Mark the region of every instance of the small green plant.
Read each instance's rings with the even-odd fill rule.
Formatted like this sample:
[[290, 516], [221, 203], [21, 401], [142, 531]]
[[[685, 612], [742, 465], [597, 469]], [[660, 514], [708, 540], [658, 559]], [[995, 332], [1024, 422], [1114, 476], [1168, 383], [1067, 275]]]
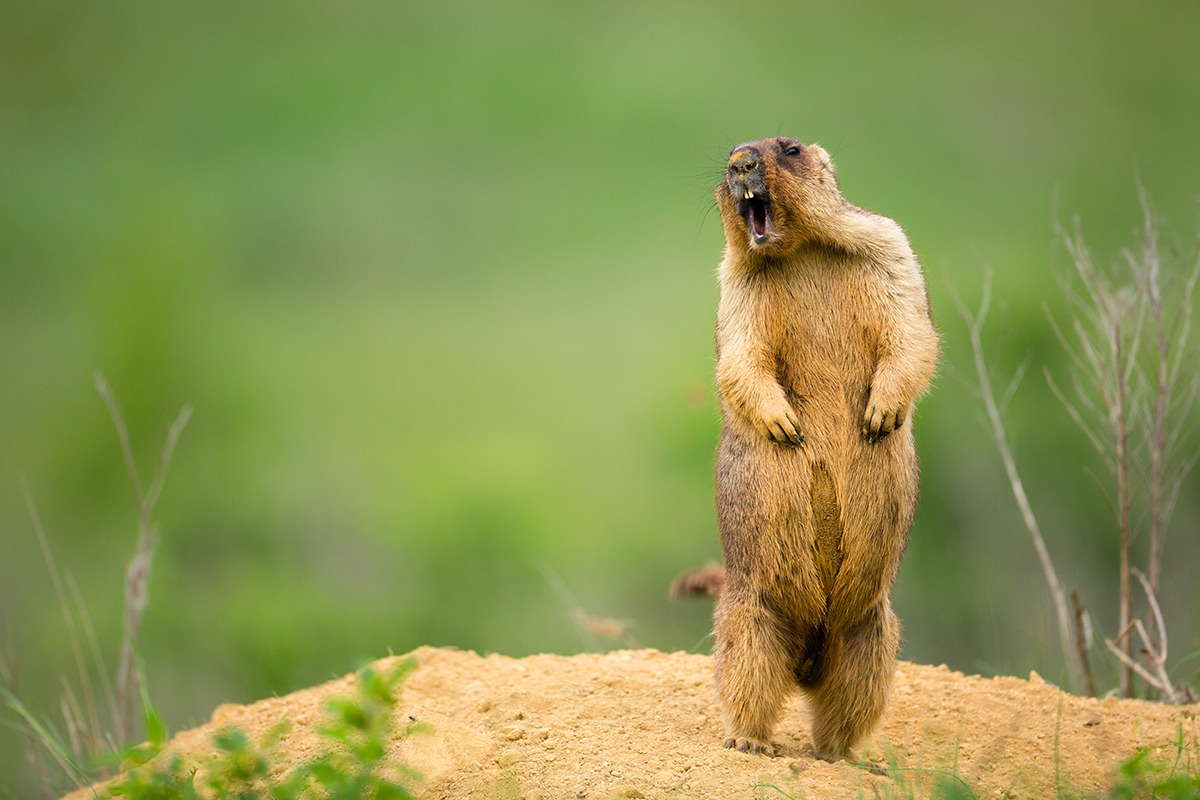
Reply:
[[1179, 756], [1171, 763], [1153, 759], [1150, 748], [1141, 748], [1133, 756], [1118, 767], [1116, 783], [1108, 796], [1114, 800], [1200, 800], [1200, 775], [1181, 767]]
[[936, 800], [975, 800], [976, 794], [966, 781], [957, 774], [957, 750], [953, 763], [946, 768], [933, 768], [921, 766], [904, 766], [898, 753], [885, 743], [884, 750], [887, 766], [864, 767], [865, 770], [886, 776], [890, 781], [879, 788], [880, 796], [889, 800], [916, 800], [921, 797]]
[[917, 800], [917, 798], [929, 798], [933, 800], [976, 800], [978, 796], [962, 778], [953, 772], [944, 770], [913, 768], [891, 768], [888, 773], [893, 781], [882, 788], [880, 796], [892, 800]]
[[[881, 800], [976, 800], [979, 796], [970, 785], [957, 773], [957, 753], [953, 763], [944, 768], [932, 768], [921, 766], [904, 766], [903, 757], [884, 741], [883, 754], [886, 763], [866, 762], [851, 765], [859, 771], [859, 787], [857, 797]], [[788, 800], [806, 800], [807, 794], [791, 794], [773, 783], [760, 783], [755, 786], [756, 797], [763, 799], [778, 797]]]
[[[110, 680], [85, 607], [72, 581], [58, 570], [28, 488], [24, 487], [31, 519], [68, 629], [80, 689], [64, 679], [63, 730], [28, 707], [17, 694], [15, 669], [0, 657], [0, 704], [8, 707], [29, 741], [29, 758], [46, 798], [60, 796], [63, 775], [78, 788], [89, 787], [97, 798], [126, 798], [130, 800], [190, 800], [194, 798], [259, 798], [276, 800], [373, 798], [391, 800], [414, 797], [409, 787], [419, 776], [405, 765], [385, 763], [389, 743], [421, 730], [414, 721], [394, 734], [392, 722], [397, 689], [416, 664], [407, 659], [385, 675], [366, 667], [357, 674], [357, 691], [353, 696], [329, 701], [329, 722], [318, 732], [327, 745], [315, 760], [291, 768], [280, 748], [288, 725], [278, 726], [253, 743], [240, 728], [221, 729], [213, 737], [215, 756], [187, 761], [182, 755], [163, 753], [169, 734], [149, 698], [137, 651], [138, 629], [148, 603], [149, 578], [159, 530], [152, 517], [176, 443], [191, 411], [185, 407], [169, 430], [153, 480], [145, 488], [139, 478], [121, 408], [102, 376], [96, 375], [96, 387], [109, 409], [138, 502], [138, 545], [125, 574], [125, 623], [116, 682]], [[139, 720], [146, 739], [140, 744], [125, 746], [136, 734]], [[134, 708], [140, 700], [140, 720]]]
[[149, 602], [149, 582], [159, 529], [152, 516], [179, 438], [192, 412], [186, 405], [170, 427], [151, 483], [144, 485], [139, 474], [121, 407], [102, 375], [94, 375], [96, 389], [108, 407], [128, 474], [136, 494], [138, 512], [136, 549], [127, 566], [124, 585], [125, 614], [116, 681], [111, 679], [86, 606], [70, 574], [59, 570], [28, 486], [22, 481], [27, 508], [56, 595], [71, 648], [77, 681], [64, 677], [61, 701], [62, 728], [27, 706], [18, 696], [16, 667], [0, 657], [0, 700], [14, 715], [28, 742], [28, 760], [46, 797], [60, 796], [64, 777], [78, 787], [113, 774], [105, 771], [112, 763], [106, 755], [138, 736], [136, 702], [142, 700], [141, 720], [147, 739], [152, 743], [164, 736], [161, 722], [148, 700], [137, 654], [140, 624]]
[[131, 800], [190, 800], [202, 798], [236, 798], [240, 800], [303, 800], [310, 797], [330, 800], [407, 800], [416, 796], [410, 787], [420, 778], [408, 765], [386, 762], [388, 746], [396, 738], [404, 738], [422, 730], [420, 723], [410, 722], [397, 733], [393, 729], [397, 689], [416, 664], [407, 659], [386, 675], [367, 667], [357, 674], [357, 689], [352, 697], [330, 699], [326, 708], [330, 720], [318, 731], [326, 747], [311, 761], [290, 767], [280, 746], [290, 727], [286, 722], [271, 729], [256, 744], [238, 727], [223, 728], [212, 736], [216, 755], [189, 760], [175, 753], [163, 763], [155, 763], [163, 754], [162, 740], [126, 752], [123, 762], [126, 770], [117, 780], [100, 788], [98, 797]]
[[[405, 660], [390, 675], [381, 675], [368, 668], [360, 671], [357, 695], [351, 699], [334, 699], [328, 704], [335, 720], [320, 731], [335, 747], [301, 770], [315, 782], [330, 800], [350, 800], [354, 798], [414, 798], [405, 785], [419, 778], [412, 769], [402, 764], [394, 765], [395, 780], [384, 777], [386, 749], [392, 735], [392, 718], [396, 701], [395, 690], [416, 664], [413, 660]], [[399, 736], [405, 737], [425, 730], [420, 723], [410, 720]]]

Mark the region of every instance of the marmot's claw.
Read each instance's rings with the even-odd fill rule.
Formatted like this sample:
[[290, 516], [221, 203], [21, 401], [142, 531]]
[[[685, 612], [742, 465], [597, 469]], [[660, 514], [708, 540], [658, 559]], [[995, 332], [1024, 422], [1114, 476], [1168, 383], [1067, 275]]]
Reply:
[[803, 436], [795, 428], [779, 426], [772, 428], [772, 438], [777, 442], [784, 445], [801, 446], [804, 442]]
[[797, 421], [791, 414], [768, 422], [764, 425], [766, 435], [777, 443], [788, 445], [801, 446], [804, 442], [804, 436], [800, 433]]
[[778, 756], [778, 751], [776, 747], [768, 742], [742, 737], [730, 737], [725, 740], [724, 747], [737, 750], [744, 753], [755, 755], [766, 755], [772, 758]]
[[867, 412], [863, 421], [862, 434], [868, 443], [874, 444], [879, 442], [901, 426], [904, 420], [904, 411], [881, 411], [878, 407], [872, 406]]

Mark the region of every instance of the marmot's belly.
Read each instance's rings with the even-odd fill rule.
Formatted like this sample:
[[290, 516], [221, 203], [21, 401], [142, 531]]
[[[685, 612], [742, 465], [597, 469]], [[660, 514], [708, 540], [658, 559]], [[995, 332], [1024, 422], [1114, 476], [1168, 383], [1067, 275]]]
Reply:
[[[917, 463], [911, 433], [906, 425], [875, 445], [865, 442], [858, 427], [825, 440], [806, 431], [803, 447], [781, 445], [733, 424], [724, 426], [717, 456], [717, 507], [727, 565], [732, 572], [772, 576], [772, 580], [824, 580], [818, 573], [830, 567], [828, 517], [836, 514], [839, 534], [833, 546], [847, 558], [857, 550], [903, 548], [915, 506], [917, 493]], [[814, 470], [827, 476], [823, 486], [814, 486]], [[881, 572], [879, 582], [892, 580]], [[823, 547], [825, 556], [816, 557]]]

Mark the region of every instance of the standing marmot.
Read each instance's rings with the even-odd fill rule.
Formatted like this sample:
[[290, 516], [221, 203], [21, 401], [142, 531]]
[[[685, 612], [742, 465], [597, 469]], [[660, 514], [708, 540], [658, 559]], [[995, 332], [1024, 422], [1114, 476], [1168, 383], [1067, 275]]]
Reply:
[[829, 156], [821, 147], [773, 137], [737, 146], [731, 153], [725, 177], [715, 190], [726, 236], [717, 321], [717, 382], [723, 417], [716, 467], [716, 499], [727, 572], [701, 572], [691, 586], [716, 592], [714, 669], [728, 746], [746, 752], [775, 752], [769, 740], [786, 696], [798, 685], [807, 691], [812, 706], [814, 751], [822, 759], [857, 758], [850, 749], [880, 721], [890, 692], [901, 635], [888, 598], [912, 522], [918, 491], [918, 466], [910, 423], [914, 402], [931, 381], [939, 351], [920, 267], [901, 228], [893, 221], [851, 205], [841, 196]]

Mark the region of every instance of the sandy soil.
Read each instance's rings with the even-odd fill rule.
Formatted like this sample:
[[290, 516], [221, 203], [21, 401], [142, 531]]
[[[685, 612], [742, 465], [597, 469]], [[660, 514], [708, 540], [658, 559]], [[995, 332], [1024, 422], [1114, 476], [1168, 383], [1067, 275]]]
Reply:
[[[1179, 707], [1129, 700], [1080, 698], [1064, 693], [1032, 673], [1029, 679], [969, 677], [943, 668], [901, 662], [887, 719], [864, 749], [867, 758], [897, 765], [886, 778], [849, 764], [817, 761], [811, 756], [805, 705], [799, 697], [791, 703], [776, 736], [782, 757], [751, 756], [724, 749], [708, 656], [644, 650], [570, 656], [540, 655], [519, 659], [423, 647], [412, 654], [421, 664], [404, 685], [396, 725], [414, 718], [429, 725], [431, 732], [394, 743], [391, 755], [420, 770], [422, 798], [591, 798], [838, 798], [907, 796], [904, 784], [921, 796], [943, 771], [960, 776], [980, 798], [1054, 798], [1068, 793], [1093, 794], [1111, 785], [1114, 767], [1145, 744], [1159, 750], [1162, 758], [1174, 758], [1181, 729], [1193, 764], [1200, 758], [1198, 706]], [[313, 754], [326, 698], [353, 694], [353, 674], [314, 688], [244, 706], [224, 705], [215, 710], [211, 724], [178, 734], [168, 748], [189, 754], [208, 753], [214, 729], [233, 723], [255, 736], [287, 718], [293, 724], [282, 745], [295, 764]], [[383, 670], [400, 657], [376, 663]]]

